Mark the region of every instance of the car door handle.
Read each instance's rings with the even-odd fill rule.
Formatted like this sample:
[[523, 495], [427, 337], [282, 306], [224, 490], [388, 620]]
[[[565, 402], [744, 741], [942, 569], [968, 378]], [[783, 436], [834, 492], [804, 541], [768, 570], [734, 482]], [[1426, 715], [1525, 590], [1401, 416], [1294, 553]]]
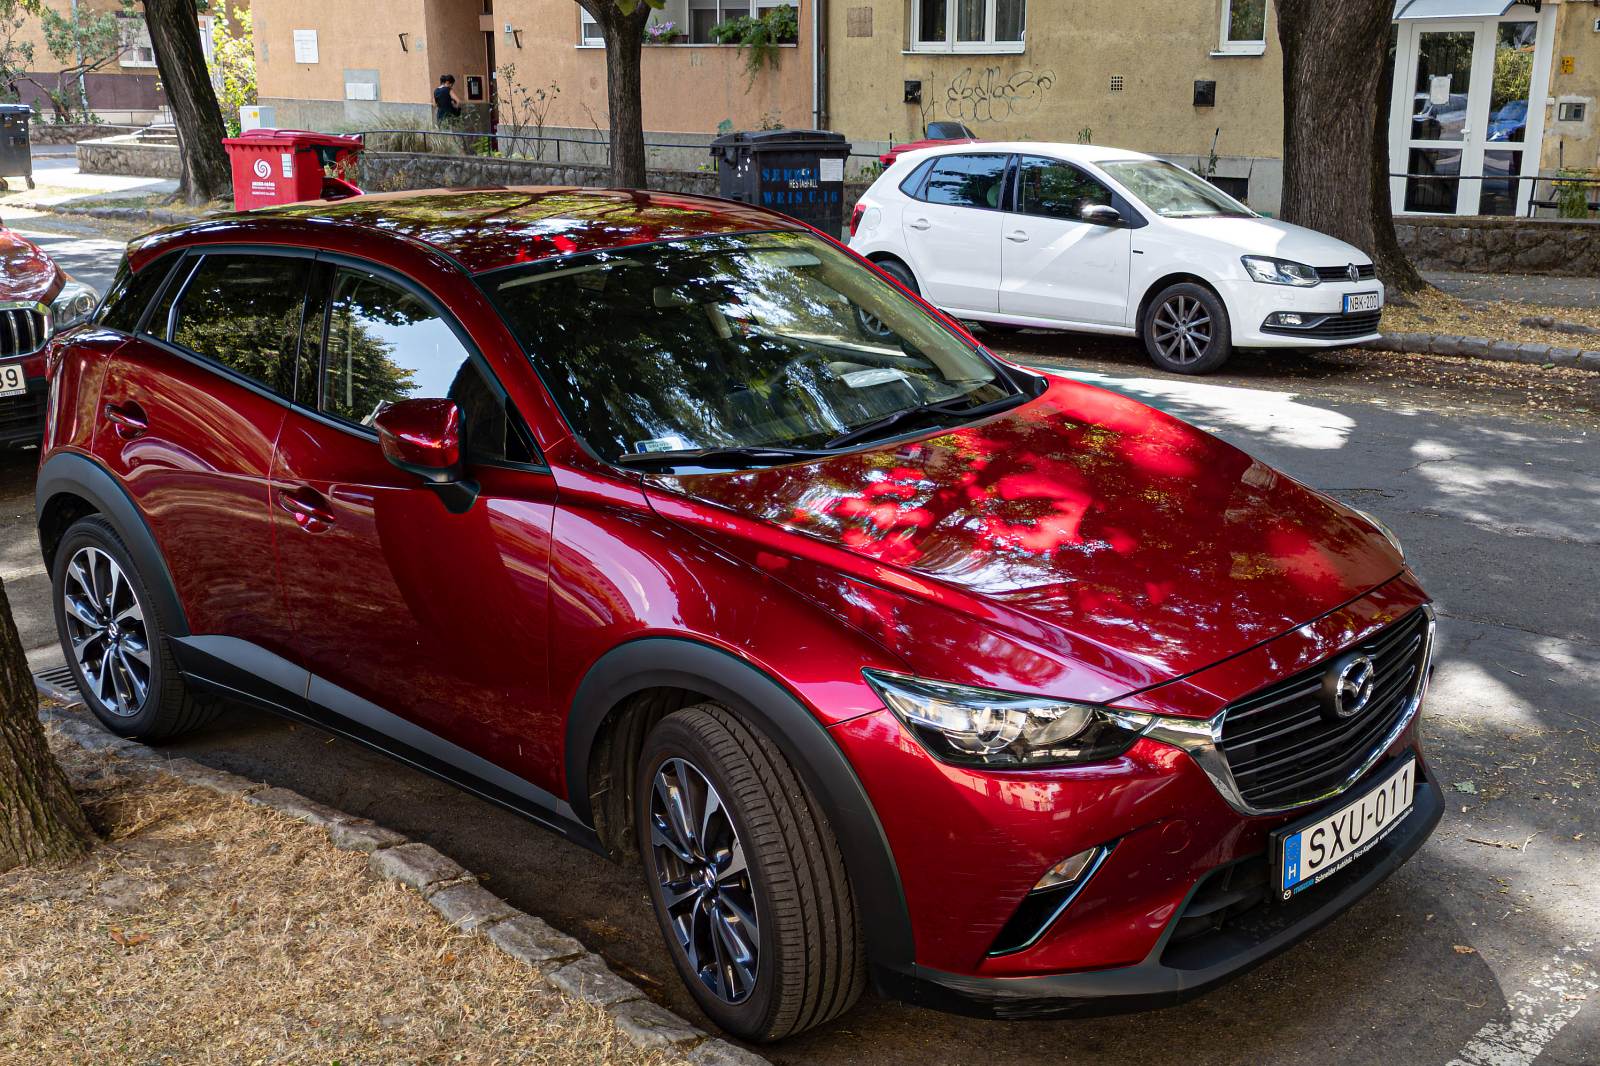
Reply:
[[132, 440], [144, 434], [149, 429], [147, 416], [139, 404], [130, 401], [122, 404], [107, 402], [103, 408], [103, 417], [112, 424], [118, 437], [124, 440]]
[[297, 525], [306, 532], [317, 533], [332, 527], [336, 518], [322, 495], [309, 487], [301, 487], [292, 489], [279, 489], [276, 493], [277, 505], [292, 516]]
[[931, 222], [925, 218], [916, 218], [907, 223], [909, 228], [920, 231], [925, 231], [931, 227]]
[[1005, 236], [1007, 240], [1017, 243], [1026, 243], [1030, 238], [1026, 231], [1019, 230], [1015, 230]]

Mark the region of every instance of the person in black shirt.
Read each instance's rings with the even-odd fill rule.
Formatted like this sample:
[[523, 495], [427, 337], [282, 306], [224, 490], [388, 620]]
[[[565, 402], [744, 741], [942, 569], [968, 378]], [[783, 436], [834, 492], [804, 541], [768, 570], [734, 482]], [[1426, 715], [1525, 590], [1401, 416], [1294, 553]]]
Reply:
[[453, 74], [443, 74], [440, 78], [440, 85], [432, 92], [436, 110], [436, 118], [439, 125], [443, 126], [452, 125], [462, 112], [459, 99], [454, 90], [456, 79]]

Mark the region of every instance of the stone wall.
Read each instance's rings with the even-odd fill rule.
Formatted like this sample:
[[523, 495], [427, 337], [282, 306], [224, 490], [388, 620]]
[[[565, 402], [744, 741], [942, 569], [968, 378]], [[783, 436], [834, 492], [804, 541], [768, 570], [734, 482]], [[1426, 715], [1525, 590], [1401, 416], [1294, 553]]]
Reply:
[[40, 121], [36, 116], [30, 127], [30, 138], [33, 144], [75, 144], [85, 140], [104, 138], [133, 131], [139, 127], [114, 126], [102, 123], [88, 124], [64, 124]]
[[181, 178], [181, 161], [177, 145], [145, 141], [130, 136], [105, 138], [78, 142], [77, 151], [80, 172], [87, 173], [130, 175], [176, 179]]
[[1482, 273], [1521, 273], [1600, 277], [1600, 222], [1543, 218], [1433, 217], [1406, 216], [1396, 219], [1396, 230], [1401, 245], [1418, 268]]

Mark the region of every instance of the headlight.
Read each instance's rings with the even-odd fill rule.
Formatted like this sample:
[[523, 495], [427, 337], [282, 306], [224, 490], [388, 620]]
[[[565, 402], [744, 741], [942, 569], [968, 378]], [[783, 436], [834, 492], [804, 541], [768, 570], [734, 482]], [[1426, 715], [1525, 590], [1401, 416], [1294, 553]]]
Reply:
[[948, 762], [1002, 768], [1024, 768], [1099, 761], [1125, 752], [1154, 719], [1150, 715], [1020, 694], [946, 684], [868, 669], [863, 672], [868, 683], [932, 754]]
[[1388, 525], [1369, 512], [1361, 509], [1352, 507], [1351, 509], [1378, 529], [1389, 542], [1398, 554], [1404, 559], [1405, 551], [1398, 537]]
[[54, 330], [59, 331], [89, 320], [99, 303], [99, 294], [93, 287], [75, 280], [68, 280], [51, 305], [51, 314]]
[[1317, 285], [1320, 281], [1314, 268], [1301, 263], [1262, 256], [1245, 256], [1240, 259], [1253, 280], [1263, 283], [1306, 287]]

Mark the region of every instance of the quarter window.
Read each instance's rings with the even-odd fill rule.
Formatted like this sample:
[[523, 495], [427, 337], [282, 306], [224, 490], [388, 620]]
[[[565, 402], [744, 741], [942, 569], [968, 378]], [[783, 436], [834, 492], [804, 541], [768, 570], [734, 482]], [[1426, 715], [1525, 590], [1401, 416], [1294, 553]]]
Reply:
[[1026, 214], [1055, 218], [1078, 220], [1085, 205], [1113, 205], [1112, 193], [1104, 185], [1077, 168], [1061, 161], [1040, 157], [1024, 157], [1019, 164], [1019, 184], [1020, 210]]
[[172, 259], [168, 258], [160, 262], [146, 266], [141, 272], [133, 273], [124, 257], [111, 287], [108, 291], [100, 311], [100, 323], [106, 327], [126, 333], [132, 333], [137, 325], [143, 311], [172, 267]]
[[1226, 53], [1249, 54], [1261, 54], [1265, 51], [1266, 0], [1222, 0], [1221, 11], [1221, 51]]
[[997, 209], [1002, 207], [1007, 156], [967, 154], [940, 157], [930, 173], [921, 198], [930, 203], [955, 206]]
[[[178, 298], [172, 317], [171, 342], [286, 396], [293, 394], [295, 357], [306, 288], [312, 262], [310, 258], [262, 255], [209, 254], [203, 257]], [[152, 318], [150, 331], [160, 336], [163, 324]]]
[[336, 273], [328, 308], [321, 410], [338, 418], [367, 428], [387, 406], [408, 398], [446, 398], [454, 400], [462, 412], [466, 449], [474, 458], [528, 461], [530, 449], [520, 432], [513, 432], [505, 403], [449, 324], [417, 296], [365, 272], [343, 269]]
[[1024, 47], [1026, 0], [912, 0], [912, 44], [916, 51], [988, 52], [1022, 51]]

